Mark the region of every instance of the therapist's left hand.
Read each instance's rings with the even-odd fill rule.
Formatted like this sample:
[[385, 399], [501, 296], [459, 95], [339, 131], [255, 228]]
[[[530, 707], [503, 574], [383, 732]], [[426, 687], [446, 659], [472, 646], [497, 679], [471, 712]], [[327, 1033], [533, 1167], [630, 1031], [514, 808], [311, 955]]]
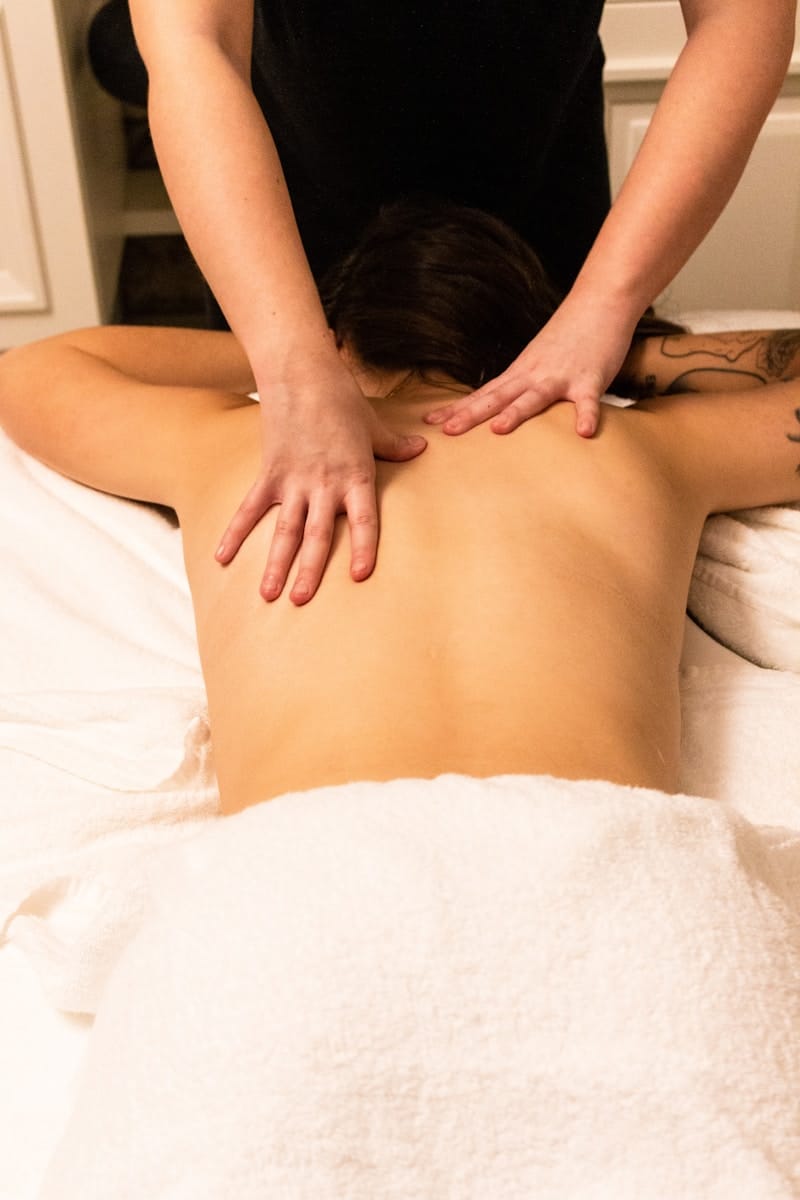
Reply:
[[598, 427], [600, 398], [619, 372], [629, 348], [635, 324], [595, 305], [570, 301], [569, 296], [548, 322], [505, 371], [466, 396], [426, 414], [425, 420], [452, 435], [461, 434], [488, 420], [493, 431], [499, 434], [509, 433], [558, 401], [572, 401], [576, 407], [575, 426], [579, 436], [592, 437]]

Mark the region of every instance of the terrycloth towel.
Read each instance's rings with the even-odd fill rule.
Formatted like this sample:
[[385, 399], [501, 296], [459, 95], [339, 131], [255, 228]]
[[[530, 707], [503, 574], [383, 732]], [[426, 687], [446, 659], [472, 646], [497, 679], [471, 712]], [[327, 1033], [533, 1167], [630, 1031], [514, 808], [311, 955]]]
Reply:
[[800, 831], [800, 678], [792, 672], [761, 670], [746, 663], [739, 667], [717, 666], [692, 666], [681, 670], [680, 685], [682, 726], [680, 782], [683, 791], [727, 802], [752, 823], [760, 825], [782, 825]]
[[698, 622], [723, 644], [760, 666], [800, 672], [800, 503], [781, 507], [767, 507], [716, 516], [707, 521], [701, 541], [689, 595], [689, 610]]
[[0, 949], [9, 942], [22, 949], [34, 967], [50, 1003], [68, 1011], [93, 1011], [118, 948], [136, 927], [147, 897], [147, 871], [154, 847], [192, 833], [200, 821], [214, 819], [218, 804], [190, 595], [183, 564], [180, 533], [170, 514], [83, 487], [30, 458], [0, 431], [0, 553], [4, 566], [0, 611], [4, 636], [0, 668]]
[[183, 562], [180, 533], [170, 516], [154, 508], [97, 492], [64, 478], [21, 451], [0, 430], [0, 555], [4, 567], [0, 602], [3, 636], [0, 676], [0, 692], [97, 690], [144, 687], [203, 687], [191, 603]]
[[800, 1192], [800, 840], [786, 831], [757, 828], [719, 802], [606, 784], [516, 776], [483, 781], [446, 775], [437, 780], [350, 785], [283, 797], [222, 820], [165, 855], [149, 915], [118, 964], [100, 1004], [75, 1109], [48, 1171], [40, 1200], [264, 1200], [486, 1200], [732, 1200], [795, 1200]]
[[800, 327], [800, 310], [759, 309], [753, 310], [697, 309], [699, 310], [684, 310], [675, 314], [665, 314], [695, 333], [706, 332], [763, 330], [780, 330]]
[[93, 693], [30, 693], [0, 698], [0, 945], [14, 942], [28, 954], [51, 1003], [69, 1011], [92, 1012], [116, 954], [139, 921], [148, 896], [147, 869], [158, 846], [187, 836], [219, 810], [203, 691], [155, 688]]

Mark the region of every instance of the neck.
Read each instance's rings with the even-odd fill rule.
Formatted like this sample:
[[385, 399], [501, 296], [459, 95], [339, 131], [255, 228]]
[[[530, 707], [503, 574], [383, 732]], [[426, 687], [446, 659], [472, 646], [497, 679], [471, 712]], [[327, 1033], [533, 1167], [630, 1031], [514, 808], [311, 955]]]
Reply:
[[438, 372], [422, 377], [415, 369], [383, 370], [359, 365], [351, 368], [355, 378], [365, 396], [383, 404], [404, 404], [417, 403], [428, 405], [447, 402], [450, 397], [469, 393], [471, 389]]

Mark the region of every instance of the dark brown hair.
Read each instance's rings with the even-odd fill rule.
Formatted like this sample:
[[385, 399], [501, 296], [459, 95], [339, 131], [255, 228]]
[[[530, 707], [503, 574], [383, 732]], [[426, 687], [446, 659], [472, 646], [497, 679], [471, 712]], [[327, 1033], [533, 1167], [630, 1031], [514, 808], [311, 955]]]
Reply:
[[[502, 372], [535, 336], [557, 308], [561, 297], [548, 278], [536, 254], [524, 239], [501, 220], [480, 210], [430, 198], [403, 199], [383, 208], [365, 230], [352, 252], [325, 276], [319, 289], [327, 318], [339, 345], [346, 343], [364, 364], [383, 369], [414, 369], [424, 376], [436, 370], [472, 389]], [[637, 336], [683, 331], [682, 327], [660, 320], [650, 308], [637, 329]]]

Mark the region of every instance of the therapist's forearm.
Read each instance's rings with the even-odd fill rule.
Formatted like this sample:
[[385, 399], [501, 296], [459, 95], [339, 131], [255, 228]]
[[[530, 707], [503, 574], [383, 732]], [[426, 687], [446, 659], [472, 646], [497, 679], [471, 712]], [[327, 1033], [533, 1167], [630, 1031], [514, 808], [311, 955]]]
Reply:
[[[281, 374], [291, 357], [307, 359], [332, 352], [325, 319], [299, 236], [280, 162], [271, 136], [247, 81], [219, 48], [202, 38], [193, 38], [182, 49], [184, 59], [178, 72], [166, 58], [150, 71], [149, 120], [165, 182], [190, 247], [246, 353], [258, 379]], [[187, 86], [186, 79], [202, 79], [201, 87]]]
[[794, 23], [792, 0], [740, 0], [706, 4], [684, 4], [690, 35], [657, 107], [642, 146], [572, 291], [576, 298], [602, 297], [603, 306], [615, 310], [621, 321], [632, 324], [678, 272], [714, 224], [736, 186], [759, 131], [779, 91], [791, 53]]

